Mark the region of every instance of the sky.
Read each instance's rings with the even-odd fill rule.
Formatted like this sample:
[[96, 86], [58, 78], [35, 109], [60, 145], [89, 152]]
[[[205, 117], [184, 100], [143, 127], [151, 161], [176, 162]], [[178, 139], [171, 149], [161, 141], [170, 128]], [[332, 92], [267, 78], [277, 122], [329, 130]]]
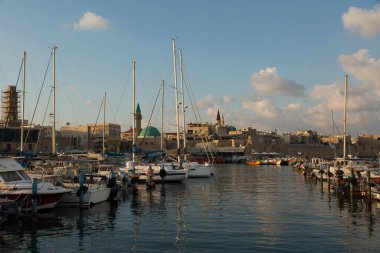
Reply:
[[52, 85], [52, 65], [49, 61], [53, 45], [57, 46], [56, 55], [56, 120], [59, 127], [66, 124], [79, 125], [103, 121], [102, 102], [106, 92], [106, 122], [120, 124], [124, 131], [132, 126], [132, 61], [136, 61], [136, 100], [140, 105], [143, 116], [142, 126], [152, 125], [161, 128], [161, 82], [165, 81], [164, 106], [164, 132], [173, 131], [176, 125], [172, 43], [175, 37], [176, 48], [182, 51], [185, 92], [180, 92], [180, 73], [177, 65], [179, 97], [184, 93], [186, 110], [186, 122], [215, 122], [217, 110], [224, 117], [225, 123], [239, 128], [248, 127], [269, 131], [290, 132], [300, 129], [308, 129], [329, 135], [341, 133], [343, 128], [344, 92], [344, 76], [348, 75], [348, 99], [347, 122], [348, 134], [380, 134], [380, 1], [352, 1], [328, 0], [316, 1], [294, 0], [289, 1], [213, 0], [164, 0], [160, 1], [132, 0], [101, 1], [97, 0], [35, 0], [0, 0], [0, 87], [3, 91], [8, 84], [17, 85], [17, 89], [22, 90], [22, 79], [19, 75], [24, 49], [27, 53], [25, 117], [34, 124], [51, 125], [52, 103], [49, 99]]

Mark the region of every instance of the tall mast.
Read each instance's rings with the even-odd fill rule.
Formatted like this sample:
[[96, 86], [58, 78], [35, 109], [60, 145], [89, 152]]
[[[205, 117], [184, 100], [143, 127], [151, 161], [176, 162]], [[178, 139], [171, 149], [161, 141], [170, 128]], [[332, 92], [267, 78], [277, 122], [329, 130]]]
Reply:
[[104, 96], [103, 113], [103, 134], [102, 139], [103, 137], [102, 143], [103, 141], [102, 150], [102, 154], [104, 158], [105, 156], [105, 149], [106, 151], [105, 144], [105, 133], [106, 117], [106, 91]]
[[163, 119], [164, 111], [164, 80], [162, 80], [162, 94], [161, 111], [161, 150], [163, 150], [163, 143], [164, 127]]
[[23, 81], [22, 96], [21, 115], [21, 120], [20, 131], [21, 129], [20, 151], [23, 152], [24, 134], [24, 123], [25, 105], [25, 93], [26, 75], [26, 51], [24, 51], [23, 56]]
[[183, 142], [184, 156], [184, 160], [186, 160], [186, 140], [187, 136], [186, 131], [185, 110], [185, 106], [184, 89], [184, 85], [183, 68], [182, 55], [182, 51], [183, 50], [179, 49], [179, 53], [180, 69], [181, 88], [182, 102], [182, 106], [183, 124]]
[[177, 156], [178, 161], [179, 163], [181, 159], [180, 152], [180, 145], [179, 126], [179, 121], [178, 102], [178, 93], [177, 80], [176, 61], [176, 55], [175, 40], [173, 37], [172, 41], [173, 57], [173, 67], [174, 81], [175, 99], [175, 107], [176, 117], [177, 135], [177, 152], [178, 158]]
[[133, 71], [132, 80], [132, 99], [133, 121], [133, 146], [132, 144], [133, 155], [132, 153], [133, 163], [136, 160], [135, 153], [136, 137], [136, 113], [135, 96], [135, 83], [136, 79], [135, 78], [135, 74], [136, 62], [134, 61], [132, 61], [132, 67]]
[[344, 118], [343, 135], [343, 159], [345, 162], [346, 158], [346, 137], [347, 133], [346, 129], [347, 111], [347, 91], [348, 75], [345, 75], [344, 96]]
[[57, 48], [54, 44], [52, 51], [53, 58], [52, 77], [53, 81], [52, 86], [52, 91], [53, 99], [52, 97], [53, 108], [52, 117], [53, 115], [52, 130], [52, 154], [56, 154], [56, 141], [55, 130], [56, 118], [56, 114], [55, 109], [56, 111], [55, 104], [55, 99], [56, 93], [55, 95], [56, 89], [56, 71], [55, 67], [56, 63], [56, 56], [55, 58], [56, 48]]

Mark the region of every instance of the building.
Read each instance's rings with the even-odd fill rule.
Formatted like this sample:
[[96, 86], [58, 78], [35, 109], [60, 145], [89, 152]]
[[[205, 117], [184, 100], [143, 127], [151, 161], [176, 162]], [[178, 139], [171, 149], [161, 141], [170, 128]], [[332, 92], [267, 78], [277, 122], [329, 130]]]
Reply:
[[62, 127], [59, 136], [62, 140], [59, 144], [61, 151], [80, 150], [91, 150], [95, 152], [101, 153], [103, 148], [103, 136], [104, 134], [105, 147], [106, 151], [119, 152], [121, 139], [121, 129], [120, 125], [116, 124], [109, 123], [103, 124], [95, 124], [89, 124], [85, 126], [80, 125], [78, 126], [70, 126], [70, 125]]
[[137, 139], [136, 144], [139, 149], [152, 151], [150, 150], [161, 150], [161, 134], [158, 129], [152, 126], [148, 126], [147, 128], [142, 129]]
[[8, 85], [6, 89], [2, 92], [2, 116], [0, 121], [0, 125], [6, 127], [19, 127], [21, 124], [21, 119], [19, 119], [19, 91], [16, 90], [16, 86], [10, 85]]
[[60, 136], [64, 137], [69, 139], [68, 145], [64, 147], [64, 151], [77, 150], [88, 150], [88, 146], [89, 126], [81, 126], [83, 125], [75, 126], [68, 125], [61, 127]]

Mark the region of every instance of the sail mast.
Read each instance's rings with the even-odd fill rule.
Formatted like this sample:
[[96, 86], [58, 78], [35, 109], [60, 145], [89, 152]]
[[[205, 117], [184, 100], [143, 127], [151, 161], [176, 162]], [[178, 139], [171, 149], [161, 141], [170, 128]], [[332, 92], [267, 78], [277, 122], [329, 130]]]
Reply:
[[163, 119], [164, 115], [164, 80], [162, 80], [162, 94], [161, 111], [161, 150], [163, 150], [163, 142], [164, 128], [163, 123], [164, 125], [163, 121], [164, 123]]
[[186, 160], [186, 137], [187, 139], [186, 130], [185, 111], [185, 106], [184, 89], [184, 85], [183, 68], [182, 55], [182, 51], [183, 50], [179, 49], [179, 53], [180, 69], [181, 88], [182, 102], [182, 106], [183, 124], [183, 142], [184, 156], [184, 160]]
[[21, 116], [21, 120], [20, 131], [21, 129], [20, 151], [23, 152], [24, 134], [24, 123], [25, 105], [25, 93], [26, 75], [26, 51], [24, 51], [23, 56], [23, 82], [22, 95]]
[[56, 49], [57, 48], [54, 44], [52, 51], [53, 59], [52, 78], [53, 79], [52, 86], [52, 91], [53, 99], [52, 97], [53, 108], [52, 117], [53, 115], [52, 130], [52, 154], [56, 154], [56, 138], [55, 133], [56, 125], [55, 127], [56, 121], [56, 116], [55, 99], [56, 93], [55, 95], [56, 89], [56, 69], [55, 71], [56, 59], [55, 57]]
[[346, 157], [346, 139], [347, 131], [346, 127], [347, 115], [347, 91], [348, 75], [345, 75], [344, 93], [344, 118], [343, 135], [343, 159], [345, 163]]
[[132, 67], [133, 71], [132, 80], [132, 101], [133, 119], [133, 137], [132, 154], [132, 158], [134, 163], [136, 159], [135, 155], [136, 137], [136, 114], [135, 95], [135, 83], [136, 79], [135, 78], [135, 74], [136, 62], [134, 61], [132, 61]]
[[179, 125], [178, 98], [177, 76], [176, 63], [176, 55], [175, 40], [173, 37], [172, 41], [173, 59], [173, 69], [174, 81], [175, 99], [175, 106], [176, 118], [177, 136], [177, 157], [179, 163], [181, 159], [180, 152], [180, 142], [179, 129]]
[[106, 91], [104, 96], [103, 113], [103, 128], [102, 145], [102, 154], [104, 158], [105, 156], [105, 135], [106, 119]]

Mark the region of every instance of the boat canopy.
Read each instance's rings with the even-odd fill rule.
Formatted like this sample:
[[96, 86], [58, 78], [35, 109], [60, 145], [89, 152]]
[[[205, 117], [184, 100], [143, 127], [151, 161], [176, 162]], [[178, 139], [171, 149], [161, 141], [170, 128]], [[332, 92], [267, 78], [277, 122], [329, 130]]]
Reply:
[[24, 170], [24, 168], [15, 160], [11, 158], [0, 158], [0, 172], [15, 171]]

